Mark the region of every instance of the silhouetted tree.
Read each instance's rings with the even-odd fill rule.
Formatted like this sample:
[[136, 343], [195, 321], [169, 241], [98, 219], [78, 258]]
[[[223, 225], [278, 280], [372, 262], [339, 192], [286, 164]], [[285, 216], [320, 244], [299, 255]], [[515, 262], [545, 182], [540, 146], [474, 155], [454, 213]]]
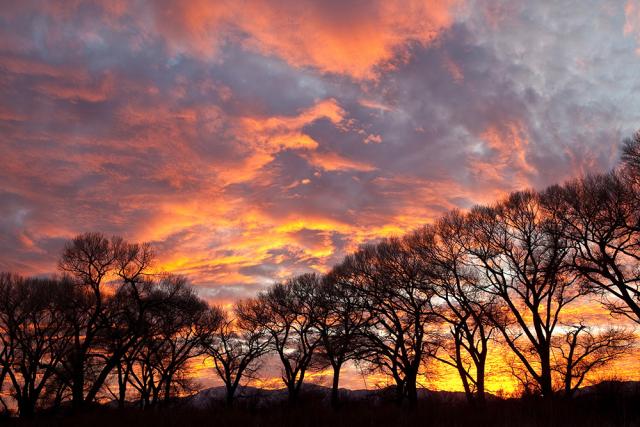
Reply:
[[568, 397], [573, 396], [574, 392], [582, 385], [587, 375], [595, 369], [602, 367], [625, 354], [632, 348], [634, 340], [634, 334], [627, 331], [610, 327], [598, 333], [592, 332], [591, 328], [580, 323], [568, 327], [564, 335], [555, 337], [552, 344], [554, 348], [554, 355], [556, 362], [554, 369], [561, 375], [564, 395]]
[[268, 351], [271, 336], [262, 328], [255, 329], [253, 324], [245, 320], [241, 314], [249, 310], [244, 308], [244, 302], [239, 302], [234, 310], [235, 317], [230, 316], [219, 308], [218, 309], [224, 316], [219, 325], [207, 342], [205, 351], [213, 360], [215, 371], [226, 387], [226, 404], [231, 407], [238, 387], [244, 379], [253, 379], [260, 366], [258, 361]]
[[601, 296], [605, 305], [612, 313], [622, 315], [640, 324], [640, 213], [637, 196], [631, 186], [615, 171], [609, 174], [592, 176], [571, 182], [563, 186], [552, 187], [545, 192], [543, 199], [545, 207], [562, 225], [563, 238], [567, 239], [575, 249], [571, 261], [572, 266], [581, 277], [583, 286]]
[[550, 396], [553, 392], [551, 350], [552, 338], [563, 309], [582, 294], [579, 287], [574, 285], [576, 278], [571, 272], [567, 261], [571, 250], [565, 239], [565, 225], [546, 215], [539, 202], [538, 194], [531, 191], [512, 193], [506, 200], [493, 207], [478, 207], [473, 209], [467, 217], [467, 226], [474, 235], [467, 248], [477, 261], [484, 275], [483, 286], [486, 292], [493, 294], [504, 304], [502, 313], [492, 313], [493, 324], [500, 332], [506, 343], [524, 367], [528, 375], [534, 380], [543, 396]]
[[469, 246], [469, 241], [472, 237], [466, 228], [464, 216], [455, 210], [442, 218], [435, 227], [427, 226], [417, 232], [414, 241], [418, 249], [434, 273], [434, 289], [440, 303], [432, 309], [449, 327], [451, 341], [447, 340], [443, 347], [447, 354], [446, 357], [436, 357], [442, 362], [456, 369], [461, 379], [467, 400], [471, 402], [483, 403], [485, 399], [485, 376], [488, 345], [495, 328], [490, 320], [495, 309], [495, 296], [484, 291], [481, 287], [480, 273], [471, 264], [469, 254], [465, 248]]
[[282, 365], [282, 379], [287, 388], [290, 403], [295, 404], [298, 400], [306, 372], [311, 368], [314, 352], [320, 344], [320, 336], [316, 326], [315, 315], [318, 291], [320, 286], [320, 276], [313, 274], [303, 274], [290, 279], [284, 283], [276, 283], [268, 290], [259, 294], [256, 298], [248, 300], [241, 304], [237, 313], [241, 320], [249, 327], [255, 330], [263, 330], [271, 336], [271, 348], [277, 353]]
[[62, 298], [66, 298], [71, 288], [68, 280], [25, 278], [7, 274], [0, 274], [0, 338], [5, 350], [0, 358], [0, 364], [5, 374], [9, 379], [13, 390], [11, 394], [15, 398], [20, 416], [32, 416], [44, 390], [58, 369], [60, 362], [68, 347], [70, 334], [59, 305]]
[[316, 313], [317, 328], [320, 334], [321, 344], [318, 350], [319, 357], [331, 366], [333, 372], [331, 398], [331, 405], [336, 409], [339, 405], [339, 384], [341, 369], [346, 362], [357, 359], [361, 355], [365, 329], [369, 321], [368, 311], [364, 310], [360, 294], [352, 287], [344, 284], [344, 280], [341, 276], [339, 271], [334, 270], [324, 278], [320, 289]]
[[174, 395], [174, 389], [180, 384], [175, 380], [188, 369], [188, 363], [194, 358], [204, 354], [213, 333], [218, 329], [223, 318], [221, 310], [217, 307], [209, 307], [187, 283], [185, 277], [168, 275], [161, 279], [153, 294], [158, 303], [148, 313], [150, 323], [149, 334], [145, 336], [141, 346], [133, 360], [133, 368], [129, 372], [128, 378], [140, 394], [140, 399], [143, 406], [157, 405], [160, 401], [167, 403]]
[[[77, 408], [95, 400], [113, 369], [119, 364], [124, 354], [142, 338], [145, 323], [143, 319], [148, 306], [138, 289], [150, 267], [153, 256], [149, 245], [131, 244], [117, 237], [109, 239], [98, 233], [87, 233], [78, 236], [66, 244], [59, 262], [59, 269], [75, 278], [77, 290], [66, 300], [65, 314], [66, 320], [72, 329], [72, 340], [69, 352], [64, 357], [60, 376], [71, 390], [73, 406]], [[133, 317], [129, 305], [114, 304], [113, 295], [124, 287], [128, 288], [137, 310]], [[108, 291], [104, 287], [116, 287]]]
[[623, 172], [628, 179], [630, 183], [636, 185], [640, 184], [640, 131], [636, 131], [631, 137], [624, 140], [622, 148], [621, 159], [623, 168]]
[[389, 374], [395, 381], [398, 400], [406, 398], [412, 407], [417, 403], [417, 380], [423, 362], [429, 357], [434, 355], [439, 344], [435, 323], [436, 318], [430, 308], [435, 294], [431, 280], [431, 273], [419, 255], [415, 252], [407, 239], [391, 238], [374, 245], [364, 246], [354, 254], [347, 256], [343, 262], [334, 269], [340, 278], [342, 286], [351, 286], [356, 293], [369, 320], [364, 332], [365, 340], [361, 357], [372, 369]]

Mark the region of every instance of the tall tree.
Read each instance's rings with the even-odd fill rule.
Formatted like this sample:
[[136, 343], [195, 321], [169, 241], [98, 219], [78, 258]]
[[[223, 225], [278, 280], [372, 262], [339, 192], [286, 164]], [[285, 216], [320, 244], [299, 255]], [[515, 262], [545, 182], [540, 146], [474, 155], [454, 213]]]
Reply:
[[134, 360], [134, 368], [129, 373], [129, 380], [139, 392], [143, 406], [154, 406], [161, 402], [167, 404], [175, 394], [176, 389], [179, 384], [176, 380], [187, 371], [191, 360], [204, 354], [212, 335], [222, 321], [222, 313], [218, 307], [209, 307], [188, 284], [184, 277], [168, 275], [161, 279], [152, 296], [159, 302], [147, 314], [150, 325], [149, 332], [144, 338]]
[[608, 174], [592, 176], [570, 182], [562, 186], [555, 186], [548, 189], [543, 198], [545, 208], [562, 226], [563, 237], [571, 243], [575, 250], [571, 260], [572, 267], [580, 275], [584, 287], [601, 296], [603, 302], [612, 313], [626, 317], [640, 324], [640, 211], [638, 207], [639, 198], [633, 186], [618, 172], [612, 172]]
[[282, 380], [287, 388], [290, 404], [297, 404], [306, 373], [312, 367], [313, 355], [320, 343], [320, 336], [316, 326], [315, 316], [320, 277], [315, 274], [303, 274], [290, 279], [284, 283], [276, 283], [268, 290], [260, 294], [254, 299], [248, 300], [239, 306], [238, 315], [247, 325], [256, 330], [263, 330], [271, 336], [271, 347], [277, 354], [282, 365]]
[[322, 344], [318, 350], [318, 357], [330, 365], [333, 372], [331, 396], [332, 407], [337, 408], [339, 404], [339, 385], [341, 370], [345, 363], [358, 358], [362, 350], [364, 335], [369, 319], [367, 311], [363, 309], [363, 305], [358, 292], [354, 292], [355, 288], [346, 285], [340, 271], [334, 270], [327, 275], [322, 282], [318, 298], [316, 321]]
[[[78, 236], [66, 244], [59, 262], [59, 269], [75, 278], [77, 290], [66, 300], [65, 319], [72, 328], [72, 340], [70, 348], [62, 363], [61, 376], [71, 390], [73, 407], [77, 408], [95, 400], [111, 372], [119, 363], [124, 354], [141, 339], [144, 313], [148, 306], [138, 287], [148, 272], [153, 257], [149, 245], [130, 244], [119, 238], [108, 239], [100, 233], [86, 233]], [[114, 304], [113, 296], [125, 287], [128, 288], [137, 308], [136, 312], [132, 315], [129, 304], [126, 311], [122, 312], [123, 305]], [[118, 346], [114, 346], [114, 336], [117, 336]], [[112, 290], [104, 289], [115, 286]]]
[[504, 340], [524, 367], [526, 372], [534, 381], [543, 396], [551, 396], [553, 392], [551, 351], [553, 336], [564, 308], [582, 294], [579, 287], [575, 286], [576, 276], [572, 274], [568, 260], [572, 249], [564, 237], [565, 233], [564, 224], [546, 215], [540, 204], [539, 194], [531, 191], [512, 193], [506, 200], [492, 207], [479, 207], [472, 210], [467, 218], [467, 226], [473, 234], [467, 249], [473, 256], [483, 272], [484, 290], [500, 299], [506, 309], [503, 313], [494, 313], [492, 317], [493, 324], [500, 332]]
[[9, 349], [0, 359], [0, 365], [10, 381], [20, 417], [33, 415], [45, 388], [56, 373], [61, 360], [69, 345], [69, 330], [60, 310], [59, 302], [73, 291], [68, 280], [24, 278], [3, 273], [0, 277], [0, 337], [4, 348]]
[[438, 355], [438, 360], [456, 369], [460, 377], [468, 402], [482, 404], [485, 400], [485, 380], [486, 366], [489, 344], [495, 329], [490, 319], [496, 308], [495, 296], [484, 291], [481, 286], [481, 278], [478, 270], [473, 267], [467, 249], [471, 237], [466, 227], [464, 216], [455, 210], [444, 217], [433, 227], [427, 226], [416, 232], [415, 244], [417, 249], [425, 258], [425, 262], [434, 272], [434, 288], [439, 304], [433, 307], [434, 313], [448, 325], [450, 338], [443, 347], [446, 354], [443, 358]]
[[335, 273], [341, 277], [341, 285], [352, 287], [368, 317], [367, 327], [364, 332], [365, 340], [361, 358], [374, 370], [389, 374], [395, 381], [398, 401], [406, 399], [412, 407], [417, 403], [417, 380], [426, 359], [434, 355], [439, 344], [435, 317], [430, 309], [435, 293], [431, 279], [431, 272], [406, 238], [391, 238], [374, 245], [364, 246], [354, 254], [347, 256], [343, 262], [335, 268]]
[[242, 313], [246, 310], [242, 301], [235, 306], [234, 318], [220, 308], [220, 312], [224, 315], [218, 327], [207, 342], [206, 351], [213, 361], [215, 372], [225, 385], [227, 406], [232, 406], [236, 392], [243, 380], [253, 379], [260, 366], [259, 360], [268, 350], [271, 342], [270, 337], [263, 328], [254, 329], [253, 325], [235, 313]]
[[630, 137], [624, 140], [623, 143], [621, 157], [622, 165], [622, 169], [629, 182], [634, 185], [640, 185], [640, 131], [637, 131]]

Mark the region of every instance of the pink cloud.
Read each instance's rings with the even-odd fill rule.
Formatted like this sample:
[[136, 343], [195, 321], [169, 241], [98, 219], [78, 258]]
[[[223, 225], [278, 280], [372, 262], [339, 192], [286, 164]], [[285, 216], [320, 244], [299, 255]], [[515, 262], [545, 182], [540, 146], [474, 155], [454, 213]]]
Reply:
[[638, 47], [636, 51], [640, 55], [640, 3], [636, 0], [628, 0], [625, 6], [625, 16], [624, 35], [635, 36]]

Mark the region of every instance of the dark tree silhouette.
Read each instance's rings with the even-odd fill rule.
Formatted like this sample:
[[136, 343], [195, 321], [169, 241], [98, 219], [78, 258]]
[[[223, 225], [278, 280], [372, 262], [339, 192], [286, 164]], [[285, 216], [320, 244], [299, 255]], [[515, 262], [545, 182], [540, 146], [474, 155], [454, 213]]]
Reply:
[[267, 291], [260, 294], [255, 298], [244, 302], [239, 308], [237, 313], [241, 320], [249, 327], [255, 330], [262, 330], [270, 335], [271, 349], [277, 353], [282, 365], [282, 379], [287, 388], [290, 404], [297, 404], [306, 373], [312, 366], [313, 356], [315, 351], [320, 344], [320, 335], [316, 327], [315, 315], [321, 278], [315, 274], [304, 274], [290, 279], [284, 283], [276, 283]]
[[[86, 401], [91, 401], [87, 398], [85, 389], [88, 371], [93, 365], [90, 360], [97, 358], [91, 354], [96, 352], [96, 344], [100, 333], [105, 327], [103, 323], [108, 302], [103, 290], [103, 281], [112, 271], [115, 265], [116, 257], [112, 243], [99, 233], [88, 233], [76, 237], [66, 245], [59, 263], [59, 268], [63, 271], [70, 274], [78, 281], [79, 291], [74, 293], [73, 301], [68, 304], [66, 316], [73, 329], [73, 341], [69, 352], [63, 362], [64, 378], [71, 390], [73, 406], [77, 408], [84, 405]], [[92, 395], [97, 394], [97, 389], [103, 385], [95, 383], [97, 387], [92, 387]]]
[[640, 131], [636, 131], [631, 137], [625, 139], [623, 142], [621, 157], [623, 168], [623, 172], [629, 180], [631, 184], [637, 185], [640, 184]]
[[67, 280], [24, 278], [7, 274], [0, 274], [0, 337], [4, 350], [0, 356], [0, 364], [11, 385], [20, 416], [32, 416], [43, 393], [58, 369], [61, 360], [69, 345], [69, 330], [59, 306], [60, 301], [72, 291], [71, 283]]
[[[139, 290], [151, 265], [153, 255], [148, 245], [131, 244], [118, 237], [109, 239], [98, 233], [87, 233], [78, 236], [66, 244], [59, 262], [59, 268], [76, 279], [77, 289], [66, 302], [65, 316], [73, 331], [70, 350], [64, 359], [60, 373], [62, 380], [71, 389], [73, 406], [77, 408], [94, 401], [103, 388], [106, 380], [128, 350], [142, 339], [145, 313], [149, 306]], [[115, 304], [113, 295], [128, 288], [137, 310], [133, 316], [128, 305]], [[105, 287], [116, 287], [108, 291]], [[106, 284], [111, 281], [116, 284]]]
[[205, 351], [213, 360], [215, 371], [226, 387], [226, 406], [232, 406], [236, 391], [243, 380], [254, 379], [260, 366], [259, 362], [261, 357], [268, 351], [271, 337], [263, 328], [254, 329], [253, 324], [244, 320], [242, 316], [235, 313], [242, 313], [249, 309], [244, 307], [245, 302], [240, 301], [235, 308], [234, 318], [220, 308], [217, 309], [224, 315], [219, 325], [207, 342]]
[[637, 195], [631, 186], [616, 171], [608, 174], [588, 177], [580, 180], [575, 180], [563, 186], [550, 187], [544, 194], [543, 200], [545, 207], [562, 225], [563, 237], [571, 243], [575, 250], [571, 260], [573, 267], [581, 277], [583, 286], [600, 295], [605, 305], [612, 313], [624, 316], [640, 324], [640, 214]]
[[484, 275], [484, 289], [495, 296], [502, 302], [502, 313], [493, 313], [492, 320], [495, 327], [500, 331], [503, 338], [538, 387], [543, 396], [551, 396], [553, 392], [551, 349], [552, 338], [563, 309], [582, 295], [579, 287], [574, 285], [576, 278], [571, 273], [567, 260], [571, 250], [564, 238], [563, 224], [546, 216], [540, 206], [538, 193], [529, 191], [514, 193], [506, 200], [493, 207], [478, 207], [473, 209], [467, 218], [467, 226], [474, 235], [467, 249], [474, 256]]
[[427, 226], [418, 231], [414, 240], [418, 249], [434, 272], [434, 289], [440, 304], [432, 309], [449, 326], [450, 338], [443, 347], [447, 357], [436, 357], [442, 362], [457, 369], [468, 401], [482, 404], [485, 400], [485, 374], [489, 343], [494, 332], [494, 327], [491, 322], [492, 315], [495, 311], [495, 296], [484, 291], [480, 284], [480, 274], [471, 264], [467, 250], [471, 236], [465, 226], [464, 216], [455, 210], [443, 218], [433, 227]]
[[133, 368], [129, 372], [130, 383], [139, 391], [141, 406], [154, 406], [161, 402], [168, 403], [174, 395], [178, 386], [185, 385], [176, 380], [182, 378], [189, 368], [188, 363], [193, 359], [204, 354], [208, 343], [214, 333], [219, 328], [224, 316], [218, 307], [210, 307], [197, 296], [184, 277], [168, 275], [160, 280], [153, 296], [160, 301], [148, 314], [150, 323], [153, 325], [133, 360]]
[[569, 326], [565, 334], [555, 337], [552, 344], [554, 348], [554, 356], [556, 361], [554, 369], [561, 375], [564, 396], [572, 397], [575, 392], [584, 382], [588, 374], [594, 370], [604, 366], [627, 353], [632, 348], [635, 337], [633, 333], [623, 330], [610, 327], [598, 333], [592, 332], [591, 328], [582, 323]]
[[417, 399], [417, 379], [424, 361], [435, 354], [439, 341], [435, 325], [436, 318], [430, 309], [435, 294], [428, 268], [406, 239], [392, 238], [375, 245], [364, 246], [354, 254], [346, 257], [342, 264], [336, 267], [336, 273], [342, 277], [343, 286], [350, 286], [357, 295], [368, 318], [367, 327], [364, 332], [365, 339], [361, 358], [374, 370], [389, 374], [395, 381], [398, 401], [407, 399], [410, 406], [415, 406]]
[[316, 313], [316, 321], [321, 340], [321, 345], [318, 350], [319, 358], [325, 361], [333, 370], [331, 397], [331, 405], [336, 409], [339, 405], [339, 385], [341, 369], [346, 362], [353, 360], [357, 360], [361, 353], [365, 331], [369, 322], [368, 311], [362, 309], [363, 304], [358, 292], [345, 281], [339, 270], [334, 269], [323, 280], [319, 296]]

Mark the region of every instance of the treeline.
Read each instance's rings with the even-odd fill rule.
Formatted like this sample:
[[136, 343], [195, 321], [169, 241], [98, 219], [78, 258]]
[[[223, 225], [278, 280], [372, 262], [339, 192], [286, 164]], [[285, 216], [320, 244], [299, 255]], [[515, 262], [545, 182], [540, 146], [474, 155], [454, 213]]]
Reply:
[[96, 233], [82, 234], [66, 244], [59, 262], [60, 277], [49, 279], [25, 278], [9, 274], [0, 274], [0, 385], [15, 399], [20, 416], [31, 415], [40, 407], [57, 407], [68, 402], [76, 409], [105, 398], [116, 400], [121, 407], [131, 401], [144, 408], [160, 405], [191, 390], [190, 363], [194, 358], [207, 357], [227, 389], [227, 403], [232, 404], [238, 386], [256, 377], [265, 354], [274, 355], [281, 363], [282, 378], [292, 404], [297, 401], [307, 372], [330, 368], [333, 373], [331, 404], [338, 405], [341, 368], [351, 360], [362, 370], [385, 374], [394, 381], [397, 400], [416, 405], [418, 380], [430, 363], [443, 363], [457, 370], [469, 402], [480, 404], [484, 401], [487, 356], [491, 345], [506, 346], [513, 359], [509, 369], [528, 394], [571, 397], [590, 373], [633, 349], [635, 332], [622, 328], [590, 323], [576, 314], [581, 300], [598, 300], [614, 315], [640, 322], [640, 133], [623, 146], [623, 165], [609, 173], [587, 177], [540, 191], [520, 191], [491, 206], [478, 206], [467, 212], [451, 211], [436, 222], [405, 235], [362, 246], [325, 275], [303, 274], [275, 284], [257, 296], [237, 302], [231, 311], [205, 303], [181, 276], [152, 274], [153, 254], [150, 245], [131, 243]]

